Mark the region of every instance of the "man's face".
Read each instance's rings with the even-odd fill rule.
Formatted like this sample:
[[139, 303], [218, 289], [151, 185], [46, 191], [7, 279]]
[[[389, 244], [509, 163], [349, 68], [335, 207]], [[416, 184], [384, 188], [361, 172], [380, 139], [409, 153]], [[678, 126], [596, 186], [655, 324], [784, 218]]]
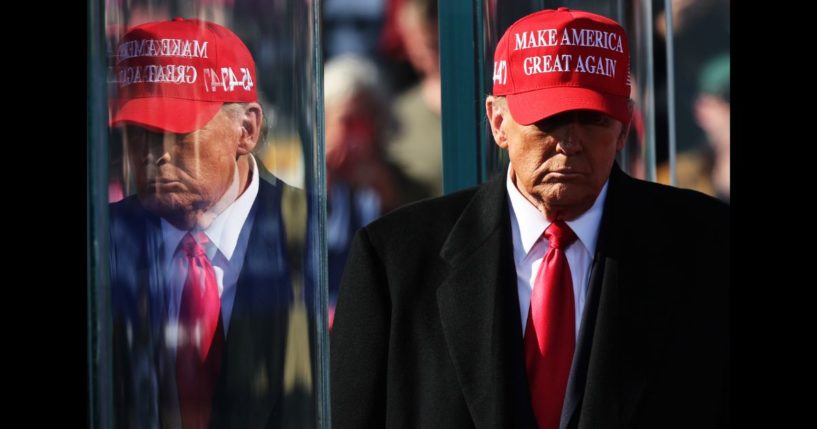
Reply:
[[204, 127], [187, 134], [154, 132], [138, 126], [128, 125], [125, 129], [125, 136], [129, 157], [134, 170], [139, 199], [148, 210], [179, 226], [190, 227], [198, 215], [210, 208], [222, 197], [233, 182], [236, 171], [243, 130], [241, 122], [233, 113], [223, 107]]
[[544, 214], [551, 220], [572, 220], [589, 209], [609, 176], [617, 152], [624, 146], [626, 131], [622, 123], [599, 112], [584, 110], [567, 111], [544, 119], [527, 126], [517, 123], [512, 117], [504, 99], [499, 100], [490, 96], [486, 104], [495, 140], [500, 147], [508, 150], [512, 166], [514, 183], [521, 193]]

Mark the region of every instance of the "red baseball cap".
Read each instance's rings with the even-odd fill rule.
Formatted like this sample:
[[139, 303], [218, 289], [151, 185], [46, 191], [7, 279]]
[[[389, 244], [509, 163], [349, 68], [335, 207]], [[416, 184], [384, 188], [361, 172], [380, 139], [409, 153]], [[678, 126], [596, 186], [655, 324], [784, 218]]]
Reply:
[[255, 64], [247, 47], [232, 31], [218, 24], [196, 19], [176, 18], [172, 20], [141, 24], [128, 31], [121, 40], [114, 55], [114, 71], [117, 90], [111, 126], [132, 124], [174, 133], [189, 133], [200, 128], [212, 119], [225, 102], [257, 102]]
[[630, 93], [629, 50], [626, 33], [618, 23], [604, 16], [562, 7], [556, 10], [543, 10], [523, 17], [510, 26], [497, 44], [494, 57], [493, 96], [506, 96], [511, 114], [516, 122], [527, 125], [561, 112], [580, 109], [599, 111], [624, 123], [630, 121], [629, 97]]

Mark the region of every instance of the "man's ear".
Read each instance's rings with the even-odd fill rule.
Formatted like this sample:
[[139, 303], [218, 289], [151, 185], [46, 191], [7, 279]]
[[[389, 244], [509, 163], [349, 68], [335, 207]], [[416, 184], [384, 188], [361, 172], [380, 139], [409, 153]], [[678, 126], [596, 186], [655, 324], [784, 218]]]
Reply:
[[623, 149], [626, 143], [630, 128], [632, 123], [632, 119], [626, 123], [622, 123], [622, 129], [618, 137], [616, 144], [616, 151], [619, 151]]
[[617, 140], [616, 145], [616, 151], [620, 151], [625, 146], [633, 120], [634, 108], [634, 103], [631, 99], [628, 105], [629, 115], [629, 119], [626, 123], [622, 123], [622, 128]]
[[507, 109], [507, 101], [503, 99], [501, 100], [494, 96], [490, 95], [486, 99], [485, 105], [487, 117], [492, 130], [492, 134], [496, 143], [500, 148], [507, 149], [507, 139], [505, 133], [502, 129], [502, 125], [504, 120], [504, 116]]
[[261, 130], [263, 118], [262, 110], [260, 104], [252, 102], [246, 105], [244, 112], [241, 118], [241, 136], [237, 152], [238, 156], [250, 154], [255, 148], [261, 135]]

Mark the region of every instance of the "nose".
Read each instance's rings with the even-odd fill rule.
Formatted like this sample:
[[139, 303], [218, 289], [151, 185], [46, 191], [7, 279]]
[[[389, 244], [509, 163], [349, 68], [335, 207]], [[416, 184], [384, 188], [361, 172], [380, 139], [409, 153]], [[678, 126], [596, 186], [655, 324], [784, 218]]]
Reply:
[[154, 165], [158, 166], [169, 161], [170, 159], [170, 151], [174, 142], [174, 138], [173, 134], [167, 133], [150, 133], [147, 139], [147, 158], [146, 160], [149, 165]]
[[577, 129], [578, 125], [578, 121], [575, 118], [565, 126], [563, 136], [558, 140], [557, 149], [560, 152], [566, 155], [572, 155], [582, 151], [582, 146], [580, 134]]

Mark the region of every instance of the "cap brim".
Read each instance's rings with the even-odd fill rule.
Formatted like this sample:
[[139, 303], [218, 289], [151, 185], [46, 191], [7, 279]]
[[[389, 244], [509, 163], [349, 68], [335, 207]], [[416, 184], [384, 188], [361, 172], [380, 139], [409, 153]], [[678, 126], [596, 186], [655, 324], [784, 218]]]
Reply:
[[590, 110], [602, 112], [623, 123], [628, 123], [630, 119], [629, 99], [623, 96], [609, 95], [585, 88], [571, 87], [557, 87], [526, 92], [518, 94], [507, 95], [508, 106], [515, 122], [524, 125], [529, 125], [553, 115], [571, 110]]
[[181, 134], [191, 132], [201, 128], [214, 117], [224, 103], [220, 102], [199, 101], [171, 98], [135, 98], [128, 101], [119, 107], [110, 123], [111, 128], [131, 124], [164, 131]]

